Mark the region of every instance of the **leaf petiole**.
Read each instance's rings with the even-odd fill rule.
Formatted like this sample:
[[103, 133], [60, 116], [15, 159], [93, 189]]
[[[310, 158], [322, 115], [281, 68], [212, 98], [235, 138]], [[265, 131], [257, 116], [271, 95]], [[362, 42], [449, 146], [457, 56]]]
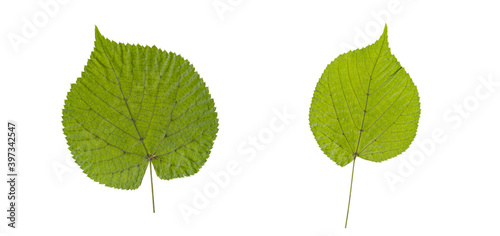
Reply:
[[154, 196], [153, 181], [152, 172], [152, 168], [151, 161], [152, 163], [151, 159], [149, 162], [150, 174], [151, 185], [152, 199], [153, 213], [155, 213], [155, 209]]
[[353, 179], [354, 171], [356, 156], [354, 156], [353, 163], [351, 179], [350, 187], [349, 198], [347, 212], [345, 226], [346, 229], [347, 227], [348, 217], [349, 213], [350, 205], [351, 198], [352, 188]]

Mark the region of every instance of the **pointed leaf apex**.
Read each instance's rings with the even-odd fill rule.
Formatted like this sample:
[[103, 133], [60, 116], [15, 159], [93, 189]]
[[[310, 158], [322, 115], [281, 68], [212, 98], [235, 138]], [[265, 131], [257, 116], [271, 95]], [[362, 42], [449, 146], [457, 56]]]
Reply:
[[105, 38], [104, 37], [100, 32], [97, 26], [95, 26], [95, 36], [96, 40], [99, 39]]
[[388, 29], [387, 24], [385, 24], [384, 29], [382, 35], [381, 35], [379, 40], [382, 39], [387, 38], [387, 33]]

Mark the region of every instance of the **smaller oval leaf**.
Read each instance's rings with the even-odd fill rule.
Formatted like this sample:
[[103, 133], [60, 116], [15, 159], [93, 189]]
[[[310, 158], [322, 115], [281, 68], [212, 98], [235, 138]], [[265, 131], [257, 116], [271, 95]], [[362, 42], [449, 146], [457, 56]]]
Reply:
[[310, 127], [322, 151], [331, 159], [341, 166], [345, 166], [353, 161], [351, 183], [345, 226], [347, 228], [356, 156], [377, 163], [396, 156], [405, 151], [414, 139], [417, 130], [420, 113], [420, 103], [417, 89], [409, 75], [392, 54], [388, 45], [386, 25], [380, 38], [374, 44], [341, 55], [328, 65], [316, 86], [310, 109], [309, 117]]

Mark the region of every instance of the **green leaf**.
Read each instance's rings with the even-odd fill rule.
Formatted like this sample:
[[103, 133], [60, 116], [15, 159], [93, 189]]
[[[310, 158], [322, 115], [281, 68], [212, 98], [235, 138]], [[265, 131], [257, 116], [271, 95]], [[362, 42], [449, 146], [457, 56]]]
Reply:
[[218, 130], [218, 120], [213, 101], [204, 82], [191, 64], [179, 55], [161, 50], [154, 47], [117, 43], [102, 36], [96, 26], [95, 35], [95, 46], [81, 76], [68, 92], [63, 111], [63, 124], [67, 142], [76, 162], [90, 178], [104, 185], [120, 189], [136, 189], [141, 185], [147, 166], [152, 164], [158, 177], [165, 180], [193, 175], [201, 168], [208, 158]]
[[341, 166], [345, 166], [358, 157], [369, 161], [380, 162], [399, 155], [407, 149], [416, 135], [420, 113], [420, 106], [418, 92], [409, 75], [392, 54], [388, 45], [387, 32], [387, 26], [385, 26], [383, 34], [374, 44], [341, 55], [328, 65], [316, 86], [310, 109], [309, 118], [311, 129], [321, 149], [328, 157]]

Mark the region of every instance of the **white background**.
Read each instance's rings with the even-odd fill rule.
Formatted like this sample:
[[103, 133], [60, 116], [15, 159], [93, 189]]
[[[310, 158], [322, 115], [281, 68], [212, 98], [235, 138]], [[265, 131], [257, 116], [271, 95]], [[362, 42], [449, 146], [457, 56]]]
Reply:
[[[0, 233], [6, 235], [304, 235], [323, 236], [356, 235], [499, 235], [500, 207], [500, 160], [498, 152], [500, 125], [500, 86], [486, 90], [478, 78], [492, 78], [500, 82], [500, 22], [499, 5], [491, 1], [395, 1], [396, 8], [389, 6], [391, 1], [279, 1], [219, 0], [231, 9], [221, 14], [214, 7], [215, 0], [181, 1], [71, 1], [58, 3], [58, 9], [43, 23], [43, 16], [48, 14], [39, 4], [50, 1], [4, 1], [0, 2], [1, 127], [6, 130], [6, 120], [18, 121], [19, 168], [20, 172], [18, 230], [9, 230], [5, 217], [0, 217]], [[93, 48], [95, 24], [104, 36], [116, 41], [152, 45], [181, 54], [193, 63], [207, 84], [216, 103], [220, 123], [218, 135], [211, 156], [199, 173], [188, 178], [165, 181], [155, 177], [156, 214], [152, 214], [149, 178], [145, 178], [139, 190], [127, 191], [108, 188], [89, 179], [73, 162], [66, 145], [61, 122], [63, 103], [70, 86], [80, 74]], [[382, 12], [388, 24], [389, 43], [393, 53], [410, 74], [420, 93], [422, 114], [416, 139], [406, 153], [382, 163], [374, 163], [359, 159], [356, 166], [348, 229], [344, 229], [344, 224], [352, 165], [339, 167], [321, 152], [309, 128], [308, 111], [315, 85], [327, 64], [344, 51], [341, 45], [365, 46], [375, 41], [382, 32], [381, 24], [375, 15]], [[219, 188], [197, 214], [186, 218], [181, 213], [179, 206], [191, 206], [197, 192], [214, 183], [209, 174], [225, 170], [227, 163], [237, 163], [239, 172], [231, 176], [229, 185]], [[269, 131], [269, 122], [277, 117], [272, 110], [284, 110], [296, 116], [282, 130], [276, 131], [254, 158], [238, 149], [253, 150], [247, 140]], [[38, 23], [36, 34], [23, 36], [22, 30], [27, 21], [32, 22]], [[434, 146], [417, 160], [410, 154], [425, 151], [415, 144], [434, 142]], [[27, 38], [21, 45], [15, 46], [8, 40], [13, 34]], [[446, 138], [436, 141], [431, 139], [434, 132], [442, 132]], [[461, 115], [454, 110], [465, 103], [468, 110]], [[393, 184], [385, 179], [389, 175], [404, 181]], [[475, 94], [476, 89], [489, 96], [480, 100]], [[0, 205], [7, 206], [6, 197], [1, 197]], [[367, 37], [366, 43], [359, 39], [364, 33]], [[5, 176], [5, 167], [0, 167], [1, 175]]]

